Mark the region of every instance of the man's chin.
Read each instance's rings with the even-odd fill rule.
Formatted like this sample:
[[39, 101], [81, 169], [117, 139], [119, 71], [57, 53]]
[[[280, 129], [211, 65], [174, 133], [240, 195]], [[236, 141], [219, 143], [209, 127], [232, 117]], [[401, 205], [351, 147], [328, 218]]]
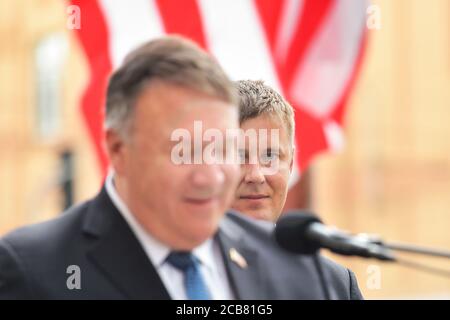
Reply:
[[204, 243], [204, 242], [213, 238], [219, 228], [219, 225], [216, 225], [212, 226], [204, 226], [203, 228], [195, 230], [190, 239], [191, 250], [192, 249]]
[[251, 210], [253, 211], [243, 212], [243, 213], [255, 219], [260, 220], [271, 221], [272, 219], [272, 217], [269, 212], [266, 211], [268, 210]]

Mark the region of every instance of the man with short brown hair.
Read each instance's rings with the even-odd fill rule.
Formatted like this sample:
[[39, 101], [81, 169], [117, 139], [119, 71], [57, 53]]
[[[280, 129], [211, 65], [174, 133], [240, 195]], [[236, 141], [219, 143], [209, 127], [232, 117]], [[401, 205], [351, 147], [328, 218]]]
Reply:
[[[278, 93], [262, 81], [242, 80], [235, 82], [240, 98], [240, 112], [239, 119], [241, 130], [257, 130], [262, 133], [262, 130], [275, 130], [279, 132], [277, 141], [269, 140], [268, 145], [263, 148], [259, 142], [262, 137], [258, 134], [258, 149], [254, 160], [250, 159], [251, 155], [250, 144], [245, 144], [245, 148], [240, 153], [244, 155], [241, 167], [241, 176], [232, 208], [255, 218], [263, 220], [276, 221], [281, 213], [286, 199], [288, 188], [288, 181], [293, 168], [295, 127], [293, 107]], [[264, 166], [264, 162], [271, 164], [277, 170], [268, 171]]]

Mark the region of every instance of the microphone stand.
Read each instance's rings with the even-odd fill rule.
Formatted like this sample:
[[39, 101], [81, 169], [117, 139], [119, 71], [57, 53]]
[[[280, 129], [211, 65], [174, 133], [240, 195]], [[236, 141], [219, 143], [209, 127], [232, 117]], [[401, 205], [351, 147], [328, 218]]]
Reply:
[[[352, 254], [347, 252], [331, 250], [337, 253], [347, 255], [355, 255], [367, 258], [372, 258], [383, 261], [394, 262], [407, 267], [437, 275], [450, 278], [450, 270], [447, 270], [430, 266], [406, 259], [397, 257], [392, 251], [397, 251], [423, 255], [450, 259], [450, 252], [440, 249], [430, 248], [402, 243], [390, 242], [383, 241], [376, 235], [358, 234], [351, 238], [344, 238], [340, 239], [345, 244], [346, 242], [360, 248], [359, 252]], [[330, 300], [331, 298], [330, 291], [328, 287], [321, 261], [317, 251], [312, 258], [318, 273], [320, 284], [326, 300]]]
[[381, 242], [380, 245], [392, 250], [405, 252], [430, 256], [437, 257], [445, 258], [449, 258], [450, 260], [450, 251], [446, 251], [441, 249], [428, 248], [420, 246], [413, 245], [395, 242]]
[[401, 259], [397, 258], [396, 262], [401, 265], [414, 269], [432, 274], [446, 277], [450, 278], [450, 271], [430, 266], [420, 263], [406, 259], [401, 258]]
[[[395, 242], [388, 242], [384, 241], [375, 235], [359, 234], [354, 237], [358, 242], [365, 243], [369, 246], [374, 246], [385, 252], [391, 252], [392, 259], [387, 261], [396, 262], [401, 265], [440, 276], [450, 277], [450, 270], [447, 270], [430, 266], [406, 259], [395, 256], [391, 251], [396, 251], [435, 257], [450, 259], [450, 251], [444, 250], [442, 249], [430, 248], [403, 243]], [[373, 256], [371, 257], [381, 260], [383, 260]]]

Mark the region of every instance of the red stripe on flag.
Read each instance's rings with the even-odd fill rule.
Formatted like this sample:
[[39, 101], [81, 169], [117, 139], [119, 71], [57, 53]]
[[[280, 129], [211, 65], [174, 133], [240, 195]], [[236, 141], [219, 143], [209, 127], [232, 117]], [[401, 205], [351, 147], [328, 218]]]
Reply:
[[280, 74], [281, 81], [286, 85], [286, 92], [290, 92], [289, 88], [290, 86], [296, 70], [299, 70], [299, 66], [302, 62], [307, 49], [312, 43], [313, 39], [322, 23], [323, 20], [329, 12], [333, 5], [336, 5], [335, 0], [305, 0], [305, 1], [301, 16], [297, 21], [296, 31], [294, 35], [293, 40], [289, 48], [286, 63]]
[[[280, 16], [283, 5], [286, 5], [284, 1], [254, 0], [257, 6], [261, 21], [267, 33], [267, 38], [269, 42], [271, 49], [272, 58], [274, 62], [284, 91], [288, 100], [293, 102], [293, 100], [289, 95], [291, 83], [296, 71], [303, 60], [307, 48], [311, 45], [318, 30], [327, 14], [332, 8], [331, 4], [335, 4], [334, 0], [306, 0], [301, 11], [301, 16], [297, 17], [294, 35], [291, 42], [288, 46], [288, 52], [286, 60], [283, 64], [275, 58], [275, 46], [279, 40], [276, 37], [280, 23]], [[300, 170], [304, 170], [316, 153], [327, 149], [327, 143], [322, 122], [304, 111], [294, 104], [296, 108], [295, 117], [296, 127], [297, 157]]]
[[365, 28], [363, 32], [361, 42], [356, 61], [349, 80], [344, 89], [342, 96], [338, 102], [336, 107], [331, 114], [330, 117], [336, 121], [337, 123], [342, 124], [346, 105], [351, 92], [354, 87], [358, 75], [359, 75], [364, 58], [366, 50], [368, 39], [368, 33]]
[[262, 24], [265, 31], [266, 37], [270, 47], [273, 58], [277, 41], [276, 37], [280, 22], [281, 14], [283, 6], [286, 0], [275, 1], [271, 0], [255, 0], [255, 4]]
[[75, 30], [85, 51], [90, 69], [90, 78], [81, 103], [81, 110], [96, 152], [103, 178], [106, 174], [108, 165], [108, 160], [104, 146], [103, 126], [105, 99], [105, 94], [109, 75], [111, 71], [112, 67], [109, 55], [109, 36], [105, 20], [97, 1], [72, 0], [71, 3], [80, 7], [81, 17], [81, 29]]
[[305, 170], [315, 155], [328, 148], [327, 142], [323, 128], [322, 121], [307, 113], [301, 109], [296, 109], [295, 114], [295, 120], [296, 126], [295, 133], [297, 145], [296, 154], [299, 166], [301, 171]]
[[207, 45], [200, 11], [196, 0], [185, 0], [181, 1], [177, 0], [157, 0], [156, 2], [158, 6], [161, 18], [165, 28], [166, 33], [171, 34], [179, 34], [194, 41], [207, 51]]
[[281, 62], [275, 56], [276, 44], [278, 43], [277, 34], [279, 28], [283, 6], [286, 0], [275, 1], [269, 0], [255, 0], [255, 5], [257, 9], [260, 19], [262, 25], [265, 32], [267, 42], [269, 45], [272, 61], [282, 88], [283, 92], [287, 92], [287, 88], [283, 81], [281, 72], [284, 67]]
[[[290, 47], [284, 68], [280, 72], [280, 77], [286, 86], [285, 92], [289, 94], [295, 72], [303, 62], [308, 47], [312, 45], [315, 36], [328, 12], [332, 8], [331, 4], [336, 5], [335, 0], [305, 0], [301, 16], [297, 21], [296, 32]], [[294, 104], [296, 108], [295, 118], [296, 126], [296, 141], [298, 147], [296, 153], [300, 170], [305, 170], [315, 155], [327, 149], [328, 145], [323, 129], [323, 125], [321, 121]], [[293, 99], [288, 95], [287, 97], [291, 102]]]

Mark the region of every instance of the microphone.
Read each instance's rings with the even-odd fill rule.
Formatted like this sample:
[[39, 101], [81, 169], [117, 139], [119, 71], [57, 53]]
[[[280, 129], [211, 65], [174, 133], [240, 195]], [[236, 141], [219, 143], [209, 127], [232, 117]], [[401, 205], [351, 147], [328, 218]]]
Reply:
[[[274, 235], [276, 241], [281, 248], [293, 253], [314, 255], [316, 265], [320, 274], [322, 274], [320, 263], [315, 253], [321, 248], [326, 248], [335, 253], [348, 256], [356, 256], [368, 258], [374, 258], [385, 261], [396, 262], [404, 266], [427, 272], [436, 275], [450, 277], [450, 271], [435, 267], [429, 266], [406, 259], [394, 255], [392, 250], [397, 251], [402, 251], [406, 253], [418, 254], [443, 258], [450, 258], [450, 251], [400, 243], [395, 243], [382, 241], [379, 237], [362, 234], [352, 235], [347, 232], [341, 231], [333, 227], [326, 227], [317, 216], [310, 212], [306, 211], [296, 211], [294, 210], [287, 213], [280, 218], [275, 226]], [[327, 288], [321, 275], [322, 285], [326, 293]]]
[[279, 246], [290, 252], [300, 254], [314, 254], [321, 248], [326, 248], [338, 254], [349, 256], [358, 256], [368, 258], [374, 258], [386, 261], [396, 261], [395, 257], [388, 248], [381, 245], [369, 237], [362, 235], [353, 235], [335, 228], [324, 225], [319, 218], [310, 212], [306, 211], [291, 211], [282, 216], [276, 224], [274, 233], [275, 239]]

